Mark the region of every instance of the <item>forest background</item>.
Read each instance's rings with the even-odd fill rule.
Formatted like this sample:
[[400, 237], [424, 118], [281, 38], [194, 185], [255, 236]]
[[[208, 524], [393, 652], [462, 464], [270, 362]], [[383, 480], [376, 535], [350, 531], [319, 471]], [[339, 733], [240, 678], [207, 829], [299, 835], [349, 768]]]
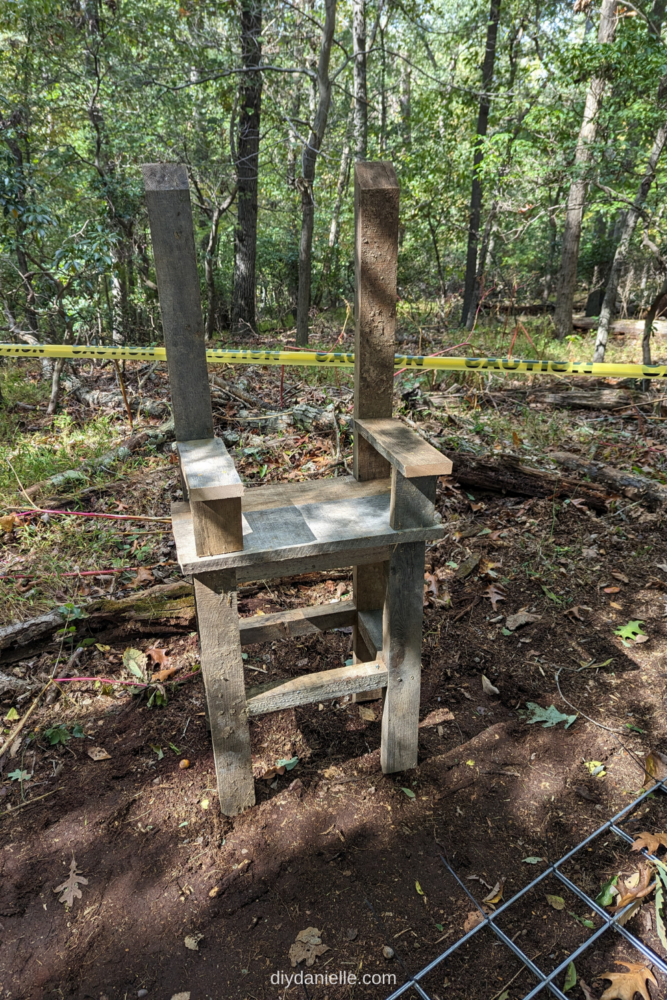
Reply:
[[609, 323], [614, 314], [655, 317], [667, 300], [663, 194], [667, 175], [662, 155], [667, 136], [667, 51], [662, 34], [665, 0], [639, 6], [614, 0], [545, 0], [294, 0], [180, 0], [6, 0], [0, 20], [0, 289], [2, 340], [142, 344], [162, 339], [140, 168], [143, 162], [180, 161], [188, 165], [199, 249], [207, 337], [240, 343], [260, 333], [290, 332], [295, 344], [306, 344], [315, 312], [353, 303], [353, 163], [360, 158], [392, 160], [401, 186], [399, 292], [404, 304], [417, 312], [428, 309], [444, 327], [473, 326], [491, 312], [511, 309], [543, 314], [557, 340], [571, 335], [573, 309], [600, 315], [595, 358], [603, 359]]

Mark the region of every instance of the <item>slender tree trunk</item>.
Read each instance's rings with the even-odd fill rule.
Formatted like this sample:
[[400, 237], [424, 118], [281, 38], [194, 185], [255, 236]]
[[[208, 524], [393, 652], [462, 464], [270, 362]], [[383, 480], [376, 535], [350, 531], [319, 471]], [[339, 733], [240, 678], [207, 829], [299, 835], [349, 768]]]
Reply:
[[298, 346], [308, 345], [308, 321], [309, 317], [312, 267], [312, 246], [315, 208], [313, 189], [317, 158], [326, 129], [331, 97], [331, 81], [329, 77], [329, 65], [335, 27], [336, 0], [325, 0], [325, 20], [320, 49], [317, 73], [318, 103], [310, 133], [302, 153], [302, 175], [297, 182], [301, 195], [302, 219], [299, 253], [299, 282], [297, 308], [296, 341]]
[[336, 197], [333, 209], [328, 242], [329, 250], [323, 265], [321, 277], [315, 301], [318, 306], [322, 299], [330, 274], [337, 271], [337, 251], [340, 226], [340, 217], [344, 195], [348, 185], [351, 156], [351, 150], [350, 139], [346, 137], [342, 152], [336, 192]]
[[[238, 189], [238, 213], [235, 234], [235, 253], [232, 312], [232, 330], [235, 335], [245, 335], [256, 330], [256, 262], [258, 195], [258, 176], [262, 74], [258, 71], [243, 73], [239, 89], [239, 103], [240, 111], [236, 169]], [[262, 0], [241, 0], [241, 42], [243, 67], [247, 70], [260, 65], [262, 50], [261, 32], [262, 24]]]
[[482, 203], [482, 187], [479, 173], [483, 158], [483, 141], [487, 133], [490, 108], [490, 91], [494, 73], [501, 0], [491, 0], [487, 29], [485, 54], [482, 67], [482, 83], [476, 133], [476, 141], [473, 162], [473, 174], [470, 205], [465, 280], [461, 325], [466, 325], [473, 300], [477, 269], [477, 254]]
[[205, 277], [207, 292], [207, 309], [205, 335], [207, 341], [211, 339], [215, 328], [215, 323], [217, 300], [215, 284], [214, 264], [217, 253], [221, 212], [219, 206], [215, 206], [212, 213], [208, 240], [205, 255]]
[[664, 309], [667, 305], [667, 279], [665, 279], [646, 316], [642, 341], [642, 363], [645, 365], [651, 365], [651, 337], [653, 330], [653, 324], [657, 317]]
[[354, 134], [354, 153], [356, 162], [366, 160], [367, 156], [367, 76], [365, 0], [353, 0], [353, 50], [354, 62], [353, 66], [354, 104], [353, 128]]
[[491, 246], [493, 229], [500, 202], [496, 200], [492, 204], [485, 225], [482, 237], [472, 297], [466, 322], [467, 329], [471, 331], [474, 327], [481, 295], [482, 283], [488, 254]]
[[402, 60], [400, 79], [400, 95], [399, 99], [401, 119], [401, 127], [403, 143], [404, 148], [409, 147], [411, 143], [411, 68], [409, 64], [406, 60]]
[[[574, 164], [575, 176], [570, 187], [566, 209], [565, 226], [562, 241], [560, 270], [558, 275], [556, 305], [554, 315], [555, 334], [560, 341], [572, 332], [572, 318], [583, 213], [587, 186], [586, 168], [591, 162], [597, 129], [597, 121], [605, 86], [605, 80], [597, 75], [590, 81], [586, 97], [584, 113], [576, 147]], [[616, 27], [616, 0], [603, 0], [598, 31], [598, 43], [612, 43]]]
[[594, 357], [595, 363], [604, 361], [609, 329], [615, 305], [619, 281], [628, 254], [630, 243], [649, 191], [654, 180], [658, 162], [667, 140], [667, 123], [663, 123], [659, 129], [652, 147], [645, 172], [632, 205], [626, 213], [620, 238], [615, 253], [599, 318]]

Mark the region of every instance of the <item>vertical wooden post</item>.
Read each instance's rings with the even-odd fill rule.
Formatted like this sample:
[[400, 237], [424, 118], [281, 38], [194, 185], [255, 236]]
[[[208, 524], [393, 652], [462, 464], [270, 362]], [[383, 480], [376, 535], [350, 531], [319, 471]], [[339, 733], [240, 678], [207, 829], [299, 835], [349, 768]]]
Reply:
[[[386, 418], [392, 416], [395, 342], [399, 188], [393, 165], [385, 162], [356, 162], [355, 167], [355, 354], [354, 417], [359, 418]], [[355, 567], [353, 579], [355, 605], [360, 612], [376, 610], [383, 607], [386, 587], [387, 565], [381, 563]], [[390, 477], [390, 464], [360, 435], [354, 434], [354, 477], [360, 481]], [[356, 662], [366, 662], [373, 658], [356, 626], [352, 642]], [[356, 696], [356, 701], [380, 697], [380, 690]]]
[[208, 706], [220, 804], [222, 814], [233, 816], [255, 803], [254, 782], [252, 773], [250, 743], [237, 606], [237, 586], [235, 570], [209, 572], [194, 576], [194, 587], [201, 642], [201, 662]]
[[206, 362], [204, 331], [187, 171], [182, 164], [144, 164], [142, 168], [156, 270], [159, 298], [167, 357], [176, 441], [188, 441], [213, 437], [212, 409]]
[[389, 671], [382, 720], [381, 765], [384, 773], [391, 773], [416, 767], [418, 755], [418, 725], [420, 701], [424, 563], [425, 559], [425, 542], [397, 544], [390, 560], [387, 589], [383, 619], [383, 659]]
[[[355, 353], [354, 418], [389, 418], [392, 414], [395, 344], [399, 189], [393, 165], [383, 162], [356, 162], [355, 167]], [[354, 476], [361, 481], [390, 476], [389, 463], [366, 441], [355, 434], [354, 445]]]

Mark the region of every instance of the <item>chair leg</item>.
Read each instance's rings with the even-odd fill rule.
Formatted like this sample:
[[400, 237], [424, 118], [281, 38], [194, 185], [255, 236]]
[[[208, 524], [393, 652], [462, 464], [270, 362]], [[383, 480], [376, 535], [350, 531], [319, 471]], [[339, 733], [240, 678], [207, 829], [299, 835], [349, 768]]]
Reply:
[[208, 707], [220, 805], [223, 814], [232, 816], [255, 804], [254, 781], [252, 771], [249, 733], [238, 618], [236, 573], [232, 570], [208, 572], [193, 576], [201, 649], [201, 663]]
[[[387, 574], [387, 562], [363, 565], [354, 567], [353, 574], [353, 592], [355, 605], [358, 611], [372, 611], [382, 608], [385, 602]], [[368, 662], [374, 659], [375, 655], [367, 646], [359, 630], [358, 625], [355, 621], [353, 632], [353, 654], [354, 662], [361, 663]], [[354, 702], [376, 700], [382, 697], [384, 689], [377, 689], [352, 696]]]
[[383, 658], [388, 670], [388, 677], [382, 721], [381, 765], [384, 773], [392, 773], [416, 767], [418, 754], [418, 725], [420, 698], [424, 568], [425, 562], [425, 542], [398, 544], [392, 554], [389, 565], [388, 583], [383, 615]]

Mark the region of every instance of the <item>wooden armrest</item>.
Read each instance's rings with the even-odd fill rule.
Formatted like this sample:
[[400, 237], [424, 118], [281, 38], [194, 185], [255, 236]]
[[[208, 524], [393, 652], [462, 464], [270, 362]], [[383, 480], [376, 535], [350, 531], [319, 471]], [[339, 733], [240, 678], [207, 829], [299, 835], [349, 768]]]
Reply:
[[228, 452], [221, 438], [211, 438], [181, 442], [177, 443], [183, 478], [190, 501], [205, 501], [243, 496], [244, 488], [231, 457]]
[[199, 557], [218, 555], [243, 549], [243, 536], [241, 498], [244, 488], [233, 462], [222, 440], [217, 438], [183, 441], [177, 444], [183, 481], [191, 506], [196, 552]]
[[364, 438], [403, 476], [410, 479], [431, 476], [449, 475], [452, 470], [452, 462], [413, 431], [400, 421], [392, 419], [354, 419], [354, 430]]

